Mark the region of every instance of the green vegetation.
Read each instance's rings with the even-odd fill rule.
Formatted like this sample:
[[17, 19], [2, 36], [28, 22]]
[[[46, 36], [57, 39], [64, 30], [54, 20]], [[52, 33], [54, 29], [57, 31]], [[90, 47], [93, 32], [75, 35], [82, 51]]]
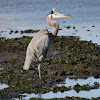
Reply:
[[74, 87], [74, 90], [78, 92], [82, 90], [84, 90], [88, 91], [92, 89], [98, 89], [100, 85], [99, 84], [98, 82], [95, 82], [93, 86], [89, 86], [89, 84], [81, 86], [77, 83]]
[[28, 29], [26, 30], [20, 30], [22, 31], [15, 30], [17, 31], [10, 30], [10, 33], [8, 34], [17, 33], [22, 33], [20, 34], [27, 33], [36, 33], [41, 30], [36, 30]]
[[[67, 97], [67, 96], [64, 98], [57, 98], [47, 99], [35, 98], [31, 98], [28, 100], [90, 100], [85, 98], [77, 97], [72, 96], [74, 97]], [[100, 100], [100, 97], [96, 98], [92, 98], [91, 100], [99, 100]]]
[[[98, 45], [94, 44], [90, 41], [91, 42], [85, 41], [81, 41], [80, 42], [79, 37], [69, 36], [57, 36], [53, 44], [48, 52], [47, 58], [41, 62], [42, 65], [41, 70], [42, 76], [45, 80], [45, 84], [44, 81], [39, 79], [38, 74], [37, 65], [39, 64], [36, 62], [31, 65], [35, 67], [30, 69], [32, 70], [27, 71], [23, 71], [22, 69], [24, 62], [26, 50], [29, 43], [32, 38], [33, 37], [25, 37], [24, 35], [24, 37], [12, 39], [8, 39], [6, 40], [2, 38], [0, 38], [0, 67], [5, 69], [1, 70], [0, 71], [0, 81], [9, 85], [9, 87], [0, 91], [0, 99], [10, 99], [14, 97], [19, 97], [19, 94], [26, 93], [45, 93], [51, 90], [51, 86], [52, 87], [57, 83], [63, 82], [67, 75], [77, 75], [80, 77], [82, 77], [90, 75], [98, 76], [100, 73], [100, 67], [99, 69], [100, 63], [100, 48]], [[58, 90], [60, 91], [64, 91], [68, 89], [64, 87], [63, 87], [62, 87]], [[95, 83], [96, 86], [98, 86], [98, 83]], [[71, 99], [74, 100], [76, 99]]]

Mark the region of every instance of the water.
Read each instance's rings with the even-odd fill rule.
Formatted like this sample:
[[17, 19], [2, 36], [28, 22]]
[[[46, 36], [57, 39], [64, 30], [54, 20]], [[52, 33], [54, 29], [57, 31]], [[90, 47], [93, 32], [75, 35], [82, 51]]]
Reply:
[[10, 87], [6, 84], [1, 84], [1, 81], [0, 84], [0, 90], [5, 88]]
[[[42, 29], [46, 27], [51, 31], [52, 31], [51, 27], [46, 23], [46, 17], [51, 10], [52, 8], [56, 8], [56, 11], [60, 13], [67, 14], [73, 16], [70, 18], [65, 18], [55, 19], [53, 20], [57, 20], [60, 25], [60, 28], [63, 29], [59, 31], [58, 35], [67, 35], [80, 36], [82, 40], [91, 40], [95, 43], [98, 43], [100, 46], [100, 16], [99, 9], [100, 11], [100, 0], [61, 0], [0, 0], [0, 35], [4, 37], [11, 38], [23, 36], [19, 34], [13, 35], [15, 34], [10, 35], [8, 34], [10, 30], [16, 30], [35, 29]], [[75, 26], [78, 31], [77, 32], [73, 29], [67, 29], [63, 26], [68, 26], [68, 25], [72, 27]], [[94, 25], [96, 27], [91, 27]], [[31, 34], [32, 36], [35, 34]], [[86, 31], [89, 30], [91, 31]], [[86, 28], [83, 28], [84, 27]]]
[[[35, 93], [29, 94], [25, 93], [23, 94], [19, 94], [26, 97], [23, 97], [23, 99], [27, 100], [31, 98], [35, 98], [33, 97], [38, 98], [43, 98], [47, 99], [54, 98], [65, 98], [66, 96], [73, 97], [71, 96], [80, 97], [92, 99], [90, 98], [94, 97], [97, 98], [95, 97], [100, 97], [100, 88], [98, 89], [93, 89], [89, 91], [79, 91], [79, 92], [78, 94], [75, 90], [71, 89], [73, 90], [62, 92], [64, 93], [60, 92], [54, 93], [51, 91], [47, 93], [43, 94], [39, 93], [41, 94], [33, 94]], [[83, 85], [90, 84], [88, 85], [93, 86], [94, 82], [98, 82], [100, 85], [100, 78], [98, 79], [97, 79], [93, 77], [90, 77], [86, 79], [80, 79], [82, 78], [78, 79], [72, 79], [66, 78], [65, 83], [66, 84], [59, 84], [56, 86], [62, 86], [63, 85], [67, 87], [70, 86], [72, 87], [78, 83], [78, 84]], [[14, 100], [18, 100], [20, 99], [14, 98]]]
[[[96, 82], [100, 83], [100, 79], [97, 79], [93, 77], [90, 77], [86, 79], [79, 79], [81, 78], [77, 79], [72, 79], [66, 78], [65, 83], [64, 85], [63, 83], [64, 86], [68, 87], [69, 86], [73, 86], [77, 84], [78, 82], [81, 86], [82, 85], [90, 84], [88, 85], [93, 86], [94, 82]], [[60, 85], [57, 86], [62, 86], [62, 85], [61, 83]]]
[[[81, 91], [78, 93], [74, 90], [67, 91], [63, 93], [59, 92], [55, 93], [51, 92], [47, 93], [40, 95], [42, 94], [32, 94], [34, 93], [30, 94], [23, 94], [25, 96], [26, 95], [26, 97], [23, 97], [23, 99], [27, 100], [31, 98], [35, 98], [33, 97], [37, 98], [41, 98], [39, 97], [47, 99], [54, 98], [65, 98], [66, 96], [71, 97], [73, 96], [78, 97], [82, 97], [90, 99], [93, 97], [95, 97], [95, 98], [100, 96], [99, 93], [100, 95], [100, 89], [94, 89], [96, 90], [85, 91]], [[13, 99], [16, 100], [20, 100], [18, 99]]]

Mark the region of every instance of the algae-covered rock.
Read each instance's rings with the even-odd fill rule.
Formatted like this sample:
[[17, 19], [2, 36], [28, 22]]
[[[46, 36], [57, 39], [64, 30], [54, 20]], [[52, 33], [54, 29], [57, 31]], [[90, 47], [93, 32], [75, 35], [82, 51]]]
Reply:
[[[0, 81], [1, 81], [9, 85], [9, 88], [8, 88], [1, 90], [0, 91], [0, 99], [5, 99], [10, 98], [17, 97], [22, 93], [41, 93], [39, 92], [45, 93], [51, 90], [51, 86], [52, 87], [57, 83], [63, 82], [67, 75], [76, 75], [80, 76], [91, 75], [95, 75], [95, 76], [99, 75], [100, 71], [100, 67], [99, 69], [100, 63], [100, 48], [99, 46], [87, 41], [81, 41], [80, 42], [79, 37], [69, 36], [57, 36], [54, 42], [50, 48], [48, 52], [46, 59], [41, 62], [41, 70], [42, 76], [45, 80], [45, 84], [42, 79], [41, 81], [38, 76], [38, 72], [37, 68], [38, 64], [37, 62], [31, 64], [31, 70], [27, 71], [23, 71], [22, 68], [24, 63], [26, 51], [28, 45], [32, 37], [28, 37], [24, 36], [24, 37], [12, 39], [4, 39], [0, 38], [0, 67], [5, 68], [2, 70], [0, 70]], [[98, 86], [97, 82], [96, 84], [95, 82], [95, 86]], [[60, 90], [63, 91], [63, 88]]]

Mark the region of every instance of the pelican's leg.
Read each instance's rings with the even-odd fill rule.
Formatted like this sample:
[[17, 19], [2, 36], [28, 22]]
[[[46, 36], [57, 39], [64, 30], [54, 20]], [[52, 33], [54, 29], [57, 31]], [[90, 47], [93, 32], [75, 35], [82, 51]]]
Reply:
[[42, 79], [41, 75], [40, 64], [38, 66], [39, 78]]

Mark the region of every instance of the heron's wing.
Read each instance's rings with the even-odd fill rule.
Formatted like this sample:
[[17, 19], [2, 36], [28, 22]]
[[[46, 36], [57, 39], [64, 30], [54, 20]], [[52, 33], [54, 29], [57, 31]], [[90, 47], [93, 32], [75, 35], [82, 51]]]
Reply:
[[48, 33], [49, 34], [47, 29], [44, 29], [40, 31], [34, 36], [29, 44], [28, 49], [27, 47], [27, 52], [29, 52], [33, 55], [36, 54], [34, 55], [38, 58], [42, 55], [46, 55], [47, 51], [48, 50], [50, 41], [49, 37]]

